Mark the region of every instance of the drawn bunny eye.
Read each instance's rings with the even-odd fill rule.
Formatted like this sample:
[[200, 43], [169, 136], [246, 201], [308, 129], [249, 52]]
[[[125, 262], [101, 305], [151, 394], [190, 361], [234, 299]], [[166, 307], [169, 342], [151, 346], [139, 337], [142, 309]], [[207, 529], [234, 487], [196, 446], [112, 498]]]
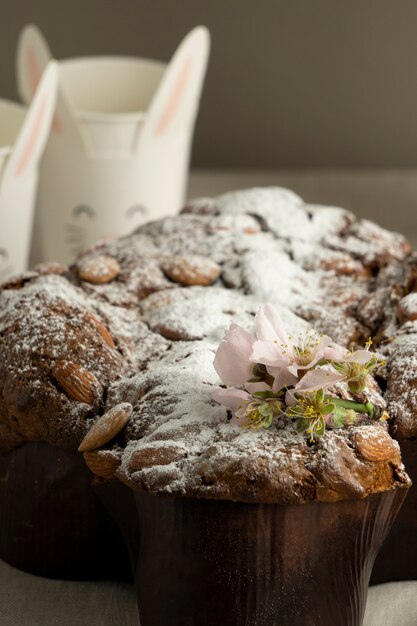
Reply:
[[0, 248], [0, 261], [2, 261], [4, 262], [8, 260], [9, 256], [9, 255], [6, 249], [4, 248]]
[[72, 216], [76, 219], [83, 215], [85, 215], [91, 220], [95, 219], [96, 215], [94, 209], [88, 205], [82, 204], [75, 207], [72, 212]]
[[146, 216], [149, 212], [147, 207], [141, 204], [135, 204], [130, 207], [126, 212], [126, 216], [130, 219], [134, 217], [137, 214], [144, 216]]

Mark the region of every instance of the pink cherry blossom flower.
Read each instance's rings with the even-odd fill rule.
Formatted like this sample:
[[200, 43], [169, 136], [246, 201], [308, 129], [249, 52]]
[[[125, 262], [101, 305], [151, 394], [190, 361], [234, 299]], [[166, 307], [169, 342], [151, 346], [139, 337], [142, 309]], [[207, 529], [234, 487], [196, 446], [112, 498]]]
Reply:
[[321, 389], [325, 389], [332, 386], [344, 379], [343, 375], [337, 373], [325, 368], [320, 367], [307, 372], [295, 386], [293, 391], [304, 392], [312, 392]]
[[[252, 400], [252, 396], [246, 391], [240, 389], [232, 388], [225, 389], [219, 388], [214, 391], [212, 395], [213, 400], [231, 410], [233, 415], [231, 423], [242, 425], [242, 416], [241, 409], [245, 409]], [[239, 410], [239, 416], [235, 415]]]
[[215, 401], [227, 407], [232, 413], [231, 423], [250, 429], [269, 428], [277, 416], [284, 416], [295, 421], [297, 431], [306, 435], [313, 441], [324, 434], [326, 428], [341, 428], [355, 423], [361, 413], [373, 416], [374, 408], [373, 403], [341, 398], [336, 394], [327, 395], [325, 390], [344, 380], [354, 395], [365, 390], [367, 375], [384, 362], [379, 357], [369, 352], [371, 341], [367, 342], [365, 349], [350, 351], [332, 342], [330, 338], [308, 330], [293, 337], [288, 335], [276, 310], [270, 304], [260, 308], [256, 317], [256, 339], [236, 324], [231, 325], [216, 352], [214, 366], [224, 384], [230, 388], [218, 388], [212, 396]]
[[370, 342], [368, 341], [365, 349], [359, 349], [352, 352], [338, 345], [333, 343], [326, 348], [325, 357], [330, 361], [350, 363], [356, 363], [360, 365], [364, 365], [374, 358], [376, 354], [369, 352]]
[[369, 339], [366, 345], [365, 349], [361, 349], [351, 352], [342, 348], [336, 349], [332, 355], [331, 363], [334, 369], [342, 375], [348, 386], [351, 392], [355, 394], [363, 391], [366, 385], [366, 378], [376, 368], [384, 364], [384, 361], [374, 354], [369, 352], [372, 341]]
[[326, 389], [343, 380], [344, 376], [340, 374], [324, 368], [318, 368], [306, 372], [299, 382], [295, 385], [293, 389], [287, 391], [286, 394], [285, 399], [287, 406], [292, 406], [296, 404], [297, 400], [295, 394], [310, 393], [320, 390]]
[[[288, 336], [278, 313], [271, 304], [267, 304], [258, 311], [256, 318], [256, 328], [257, 340], [254, 344], [251, 359], [255, 362], [266, 365], [268, 369], [276, 378], [274, 385], [274, 391], [298, 380], [299, 371], [313, 368], [325, 357], [326, 349], [332, 342], [329, 336], [321, 335], [312, 330], [305, 331], [294, 337]], [[288, 381], [288, 373], [294, 377]], [[281, 370], [286, 370], [286, 374]]]
[[218, 347], [213, 364], [222, 382], [227, 385], [239, 385], [243, 384], [252, 377], [253, 367], [253, 363], [250, 359], [252, 352], [255, 338], [238, 325], [232, 323], [226, 332], [223, 340]]
[[269, 373], [273, 376], [274, 380], [272, 386], [272, 391], [276, 393], [285, 387], [295, 385], [298, 381], [298, 377], [292, 373], [285, 367], [272, 367], [270, 366], [267, 368]]
[[217, 402], [232, 410], [233, 416], [230, 422], [239, 426], [250, 429], [267, 428], [271, 425], [273, 417], [281, 412], [281, 402], [276, 398], [267, 399], [257, 397], [243, 390], [231, 388], [229, 389], [218, 389], [212, 394], [212, 398]]
[[337, 361], [343, 359], [344, 355], [349, 352], [344, 348], [335, 343], [331, 343], [331, 344], [327, 346], [324, 352], [324, 358], [329, 361]]

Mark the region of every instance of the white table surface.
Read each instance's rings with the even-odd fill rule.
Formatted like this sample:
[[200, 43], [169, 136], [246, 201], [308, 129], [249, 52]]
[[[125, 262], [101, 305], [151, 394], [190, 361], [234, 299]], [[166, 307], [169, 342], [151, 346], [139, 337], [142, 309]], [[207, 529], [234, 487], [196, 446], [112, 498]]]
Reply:
[[135, 594], [133, 585], [125, 583], [97, 582], [72, 582], [46, 579], [26, 574], [11, 567], [0, 560], [0, 626], [139, 626]]
[[[98, 582], [68, 582], [45, 579], [29, 575], [12, 568], [0, 560], [0, 626], [139, 626], [134, 586], [124, 583]], [[410, 582], [392, 583], [371, 588], [369, 592], [366, 613], [363, 626], [417, 626], [417, 581]]]

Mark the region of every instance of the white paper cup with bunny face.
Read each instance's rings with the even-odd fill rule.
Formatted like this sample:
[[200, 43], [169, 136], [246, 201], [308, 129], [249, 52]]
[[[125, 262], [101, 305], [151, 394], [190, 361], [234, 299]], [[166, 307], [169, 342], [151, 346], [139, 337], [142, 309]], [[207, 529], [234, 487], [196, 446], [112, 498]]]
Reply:
[[0, 283], [4, 281], [11, 275], [27, 269], [33, 220], [33, 210], [38, 179], [38, 164], [47, 139], [56, 101], [58, 75], [57, 64], [52, 61], [45, 71], [29, 110], [22, 106], [5, 100], [0, 100]]
[[[42, 162], [38, 201], [35, 246], [38, 260], [71, 262], [82, 249], [99, 239], [127, 234], [145, 221], [176, 213], [183, 203], [187, 180], [191, 140], [209, 53], [209, 35], [205, 27], [197, 27], [184, 39], [168, 65], [146, 59], [107, 57], [71, 59], [59, 63], [60, 82], [56, 116]], [[22, 33], [18, 48], [18, 83], [22, 98], [29, 103], [42, 68], [52, 56], [45, 41], [36, 27], [28, 26]]]

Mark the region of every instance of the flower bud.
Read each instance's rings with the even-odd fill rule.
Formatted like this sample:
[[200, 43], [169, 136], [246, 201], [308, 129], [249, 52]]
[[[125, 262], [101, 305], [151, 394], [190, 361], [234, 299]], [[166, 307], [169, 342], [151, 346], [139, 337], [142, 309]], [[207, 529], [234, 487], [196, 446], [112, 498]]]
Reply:
[[366, 383], [366, 374], [357, 377], [348, 381], [348, 387], [352, 394], [357, 394], [361, 392], [365, 389]]

